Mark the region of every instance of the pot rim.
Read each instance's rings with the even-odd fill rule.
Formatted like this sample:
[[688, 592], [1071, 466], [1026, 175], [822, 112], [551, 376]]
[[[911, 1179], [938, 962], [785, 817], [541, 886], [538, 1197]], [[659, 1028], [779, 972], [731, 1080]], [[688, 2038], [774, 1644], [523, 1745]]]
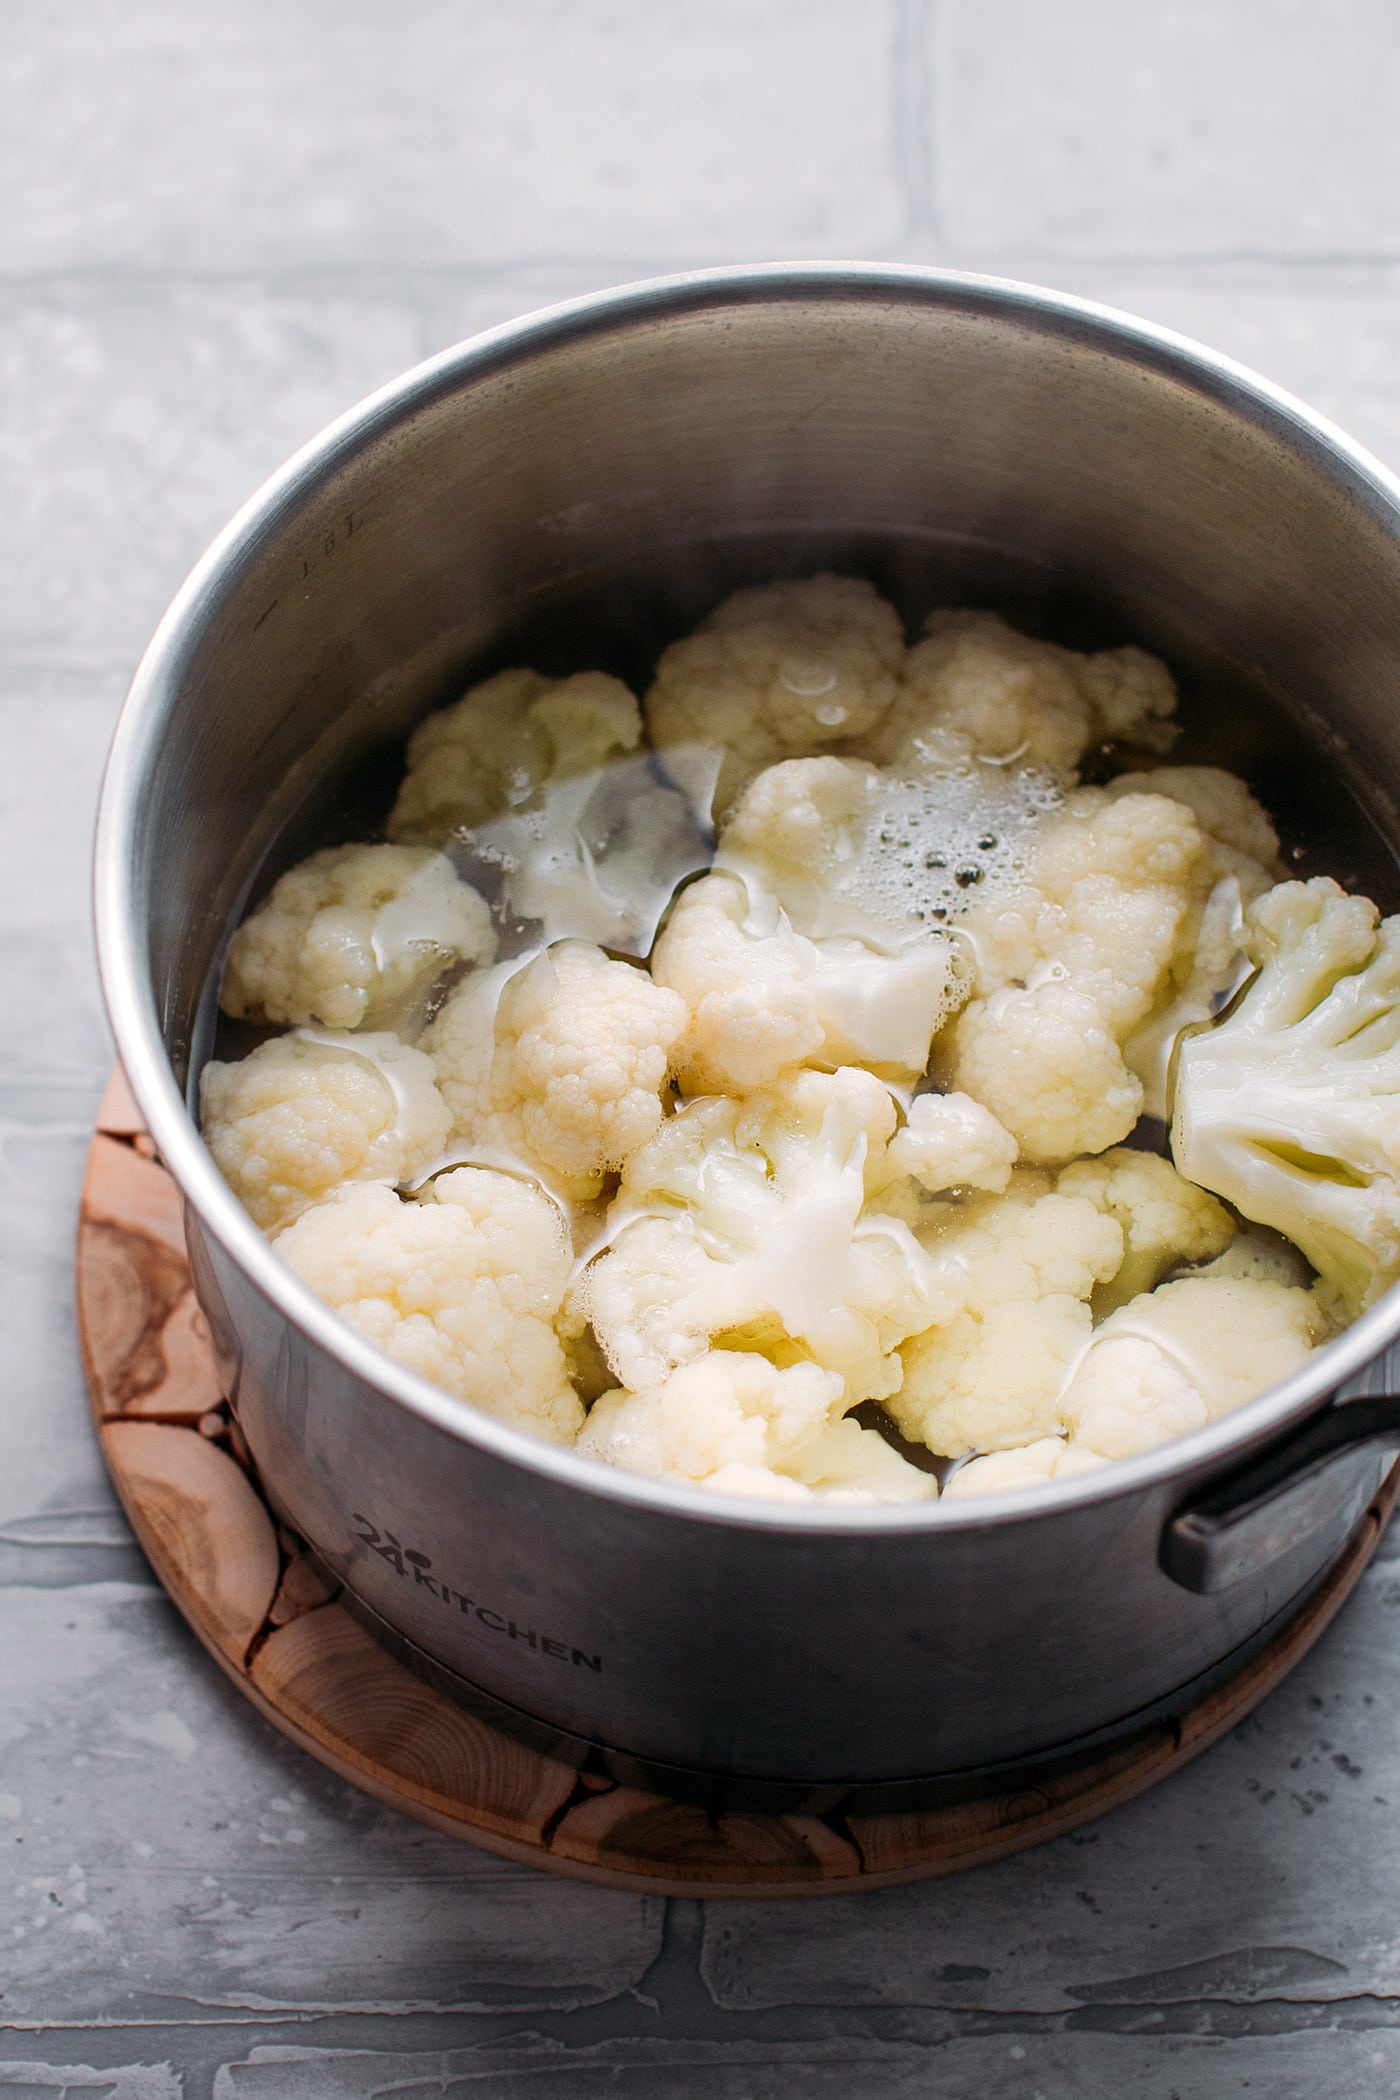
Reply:
[[1102, 304], [1009, 279], [916, 265], [838, 262], [754, 264], [692, 271], [629, 283], [540, 309], [467, 339], [427, 359], [356, 404], [301, 448], [250, 497], [204, 553], [171, 603], [138, 666], [116, 727], [101, 787], [93, 872], [98, 970], [121, 1064], [162, 1159], [204, 1228], [273, 1306], [361, 1382], [458, 1441], [597, 1498], [740, 1530], [820, 1535], [981, 1529], [1123, 1498], [1224, 1463], [1301, 1421], [1377, 1357], [1400, 1330], [1400, 1285], [1314, 1354], [1300, 1371], [1237, 1410], [1147, 1453], [1068, 1480], [982, 1496], [898, 1505], [793, 1505], [714, 1493], [623, 1471], [510, 1426], [397, 1364], [345, 1324], [281, 1262], [216, 1168], [175, 1080], [160, 1030], [131, 885], [143, 779], [156, 753], [189, 656], [219, 605], [226, 576], [368, 441], [461, 386], [572, 340], [675, 314], [787, 301], [903, 301], [1004, 318], [1161, 372], [1283, 437], [1400, 537], [1400, 480], [1328, 420], [1251, 369], [1184, 336]]

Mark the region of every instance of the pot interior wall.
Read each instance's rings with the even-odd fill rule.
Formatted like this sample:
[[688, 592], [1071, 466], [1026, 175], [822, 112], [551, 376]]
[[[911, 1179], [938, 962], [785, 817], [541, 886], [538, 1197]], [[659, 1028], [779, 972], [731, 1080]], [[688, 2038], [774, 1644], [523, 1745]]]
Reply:
[[992, 604], [1034, 630], [1083, 645], [1135, 640], [1162, 650], [1182, 676], [1190, 756], [1244, 770], [1299, 850], [1299, 871], [1327, 867], [1395, 906], [1400, 896], [1385, 838], [1400, 835], [1386, 784], [1400, 783], [1400, 556], [1365, 477], [1334, 461], [1286, 413], [1239, 400], [1209, 371], [1069, 314], [1012, 312], [988, 294], [794, 283], [783, 291], [657, 295], [600, 321], [543, 331], [525, 355], [503, 343], [450, 364], [352, 429], [288, 486], [235, 550], [218, 591], [180, 631], [138, 852], [136, 895], [149, 917], [153, 980], [177, 1071], [200, 1061], [195, 1018], [225, 932], [264, 862], [264, 881], [309, 844], [371, 833], [391, 798], [404, 733], [471, 675], [524, 659], [549, 672], [597, 665], [642, 683], [657, 651], [736, 583], [829, 566], [867, 574], [913, 617], [935, 602]]

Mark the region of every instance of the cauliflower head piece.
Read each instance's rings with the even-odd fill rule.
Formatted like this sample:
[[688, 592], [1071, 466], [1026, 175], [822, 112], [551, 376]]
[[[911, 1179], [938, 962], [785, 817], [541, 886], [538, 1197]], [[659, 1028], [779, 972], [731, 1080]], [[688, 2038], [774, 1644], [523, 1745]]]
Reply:
[[1184, 1037], [1178, 1048], [1171, 1145], [1181, 1172], [1295, 1243], [1320, 1275], [1329, 1307], [1341, 1318], [1352, 1318], [1400, 1277], [1400, 917], [1382, 920], [1371, 901], [1346, 894], [1328, 878], [1278, 884], [1252, 906], [1247, 920], [1249, 953], [1257, 971], [1235, 1003], [1212, 1025]]
[[387, 1031], [345, 1035], [300, 1031], [268, 1040], [239, 1062], [210, 1061], [200, 1077], [203, 1137], [222, 1173], [261, 1229], [276, 1237], [303, 1212], [347, 1183], [408, 1181], [427, 1171], [444, 1149], [452, 1114], [438, 1089], [431, 1060]]
[[967, 1460], [951, 1473], [943, 1488], [943, 1497], [957, 1499], [993, 1493], [1009, 1492], [1082, 1475], [1099, 1469], [1109, 1461], [1095, 1452], [1072, 1445], [1059, 1436], [1045, 1436], [1023, 1446], [990, 1452]]
[[278, 1239], [278, 1252], [300, 1278], [349, 1324], [402, 1365], [487, 1412], [556, 1443], [571, 1444], [585, 1418], [553, 1323], [570, 1274], [571, 1252], [558, 1207], [536, 1189], [505, 1174], [465, 1167], [439, 1176], [417, 1201], [406, 1201], [381, 1184], [355, 1185], [304, 1211]]
[[1120, 1223], [1124, 1234], [1124, 1259], [1112, 1279], [1096, 1288], [1091, 1305], [1096, 1319], [1102, 1319], [1128, 1301], [1154, 1289], [1171, 1269], [1208, 1263], [1223, 1255], [1236, 1234], [1234, 1220], [1214, 1197], [1183, 1177], [1168, 1161], [1156, 1155], [1120, 1147], [1095, 1158], [1072, 1163], [1057, 1176], [1056, 1187], [1061, 1196], [1083, 1196]]
[[1104, 740], [1128, 741], [1158, 752], [1168, 748], [1174, 735], [1175, 684], [1163, 663], [1132, 646], [1088, 655], [1027, 637], [990, 612], [939, 610], [925, 621], [925, 639], [908, 651], [898, 699], [854, 748], [881, 765], [908, 766], [933, 739], [956, 739], [983, 759], [1047, 766], [1071, 774], [1091, 745]]
[[713, 813], [721, 817], [747, 779], [774, 760], [846, 744], [876, 723], [893, 701], [905, 654], [900, 617], [865, 580], [822, 573], [808, 578], [736, 591], [691, 635], [666, 649], [644, 702], [647, 725], [657, 750], [695, 742], [717, 745], [726, 753], [714, 794]]
[[1266, 1279], [1197, 1274], [1166, 1283], [1122, 1306], [1101, 1325], [1062, 1394], [1061, 1415], [1072, 1444], [1111, 1459], [1133, 1456], [1186, 1433], [1245, 1403], [1298, 1369], [1329, 1330], [1312, 1292]]
[[1125, 1062], [1122, 1046], [1169, 981], [1182, 936], [1198, 901], [1205, 841], [1188, 806], [1159, 794], [1110, 797], [1099, 789], [1076, 790], [1041, 836], [1027, 880], [975, 905], [959, 926], [975, 960], [975, 995], [952, 1029], [946, 1062], [948, 1083], [982, 1101], [1015, 1136], [1025, 1158], [1051, 1165], [1103, 1150], [1127, 1136], [1142, 1109], [1145, 1088]]
[[317, 1023], [336, 1031], [382, 1026], [413, 1012], [438, 977], [454, 962], [490, 963], [497, 945], [488, 904], [443, 855], [425, 847], [373, 844], [344, 846], [315, 853], [285, 873], [233, 936], [220, 995], [222, 1011], [235, 1018], [277, 1023]]
[[652, 982], [647, 973], [579, 940], [553, 946], [522, 965], [517, 960], [468, 978], [444, 1006], [424, 1038], [459, 1140], [532, 1169], [572, 1199], [587, 1200], [598, 1193], [606, 1175], [655, 1134], [662, 1120], [662, 1092], [672, 1051], [687, 1018], [678, 994]]
[[918, 1234], [925, 1248], [953, 1268], [959, 1279], [953, 1317], [929, 1322], [903, 1346], [904, 1381], [884, 1404], [905, 1435], [948, 1457], [1021, 1445], [1058, 1432], [1060, 1390], [1092, 1332], [1091, 1295], [1115, 1275], [1124, 1257], [1124, 1234], [1119, 1220], [1083, 1195], [1059, 1195], [1047, 1174], [1022, 1168], [1015, 1172], [1005, 1193], [977, 1197], [934, 1214]]
[[841, 1376], [845, 1405], [888, 1393], [900, 1378], [897, 1343], [953, 1308], [950, 1281], [901, 1220], [866, 1208], [868, 1163], [876, 1180], [896, 1116], [887, 1088], [858, 1067], [830, 1073], [808, 1072], [744, 1101], [706, 1097], [686, 1105], [628, 1162], [610, 1220], [611, 1246], [585, 1274], [579, 1296], [619, 1382], [633, 1394], [649, 1391], [714, 1345], [756, 1350], [782, 1365], [805, 1358]]
[[840, 1416], [845, 1403], [841, 1375], [803, 1360], [782, 1368], [754, 1353], [714, 1349], [672, 1372], [661, 1384], [639, 1395], [615, 1390], [598, 1399], [580, 1435], [577, 1447], [586, 1454], [633, 1471], [705, 1486], [715, 1491], [790, 1501], [889, 1502], [927, 1499], [937, 1494], [935, 1479], [909, 1464], [874, 1432]]
[[636, 700], [621, 682], [603, 673], [585, 672], [557, 680], [525, 668], [504, 671], [469, 689], [455, 704], [427, 716], [408, 741], [406, 772], [387, 825], [390, 840], [442, 847], [460, 830], [479, 826], [501, 811], [528, 803], [545, 782], [593, 772], [615, 755], [632, 751], [641, 740], [642, 722]]
[[894, 1081], [912, 1079], [925, 1069], [933, 1036], [960, 995], [951, 943], [932, 939], [887, 955], [855, 939], [812, 940], [795, 931], [784, 913], [768, 909], [732, 874], [713, 874], [681, 892], [651, 960], [653, 979], [684, 999], [687, 1019], [675, 1050], [675, 1073], [685, 1093], [746, 1092], [772, 1085], [798, 1064], [837, 1066], [859, 1063]]

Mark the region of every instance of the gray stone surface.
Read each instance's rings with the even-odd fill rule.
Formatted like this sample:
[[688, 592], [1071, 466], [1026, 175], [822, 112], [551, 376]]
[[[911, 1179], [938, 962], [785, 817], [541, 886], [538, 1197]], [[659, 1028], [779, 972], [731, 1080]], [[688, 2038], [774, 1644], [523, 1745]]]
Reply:
[[648, 1901], [537, 1876], [418, 1829], [332, 1779], [257, 1719], [180, 1627], [116, 1515], [86, 1419], [70, 1303], [71, 1242], [88, 1130], [110, 1056], [87, 935], [87, 855], [101, 758], [129, 670], [184, 570], [263, 474], [331, 415], [432, 348], [560, 297], [663, 269], [782, 253], [884, 255], [1017, 273], [1149, 314], [1239, 356], [1317, 403], [1391, 461], [1400, 460], [1400, 19], [1386, 0], [1169, 0], [1147, 12], [1101, 0], [760, 1], [558, 0], [213, 6], [212, 0], [14, 0], [0, 59], [0, 694], [6, 757], [0, 772], [0, 1340], [0, 2093], [103, 2095], [108, 2100], [364, 2100], [383, 2093], [628, 2100], [923, 2100], [1117, 2100], [1345, 2100], [1400, 2091], [1400, 1736], [1400, 1545], [1373, 1568], [1345, 1619], [1261, 1713], [1190, 1771], [1085, 1833], [981, 1873], [909, 1890], [788, 1905]]

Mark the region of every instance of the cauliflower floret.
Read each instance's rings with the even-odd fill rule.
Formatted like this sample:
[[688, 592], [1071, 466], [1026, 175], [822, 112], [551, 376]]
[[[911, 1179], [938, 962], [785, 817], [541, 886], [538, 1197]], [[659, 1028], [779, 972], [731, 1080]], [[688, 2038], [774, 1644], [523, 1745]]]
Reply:
[[1118, 1220], [1084, 1197], [1056, 1194], [1045, 1174], [1021, 1168], [1005, 1193], [947, 1207], [919, 1235], [927, 1250], [953, 1263], [961, 1274], [961, 1307], [952, 1318], [929, 1326], [904, 1345], [904, 1384], [885, 1404], [903, 1433], [948, 1457], [1023, 1444], [1057, 1431], [1060, 1388], [1092, 1332], [1091, 1293], [1115, 1274], [1123, 1261], [1124, 1235]]
[[1061, 1397], [1061, 1416], [1073, 1442], [1111, 1459], [1134, 1455], [1183, 1434], [1239, 1406], [1297, 1370], [1326, 1333], [1326, 1323], [1311, 1292], [1273, 1281], [1197, 1275], [1166, 1284], [1122, 1306], [1101, 1326]]
[[744, 885], [733, 876], [712, 874], [682, 892], [657, 942], [651, 965], [653, 980], [684, 999], [687, 1018], [676, 1048], [675, 1069], [684, 1092], [695, 1094], [746, 1091], [771, 1084], [786, 1068], [803, 1063], [820, 1049], [825, 1033], [818, 1015], [811, 977], [794, 935], [761, 938], [744, 931], [750, 905]]
[[644, 1395], [613, 1391], [596, 1402], [577, 1444], [587, 1454], [633, 1471], [699, 1484], [720, 1492], [794, 1500], [865, 1502], [928, 1499], [937, 1493], [935, 1480], [906, 1462], [876, 1434], [838, 1416], [844, 1403], [842, 1378], [807, 1361], [780, 1368], [754, 1353], [715, 1350], [680, 1368]]
[[1155, 1155], [1116, 1147], [1100, 1157], [1071, 1164], [1060, 1173], [1055, 1184], [1060, 1195], [1084, 1197], [1118, 1220], [1126, 1237], [1123, 1263], [1113, 1278], [1095, 1290], [1093, 1311], [1098, 1318], [1155, 1287], [1173, 1267], [1210, 1261], [1224, 1253], [1234, 1235], [1234, 1222], [1221, 1204], [1201, 1188], [1183, 1178], [1169, 1162]]
[[1160, 795], [1105, 796], [1101, 790], [1078, 790], [1040, 838], [1028, 881], [994, 896], [970, 911], [961, 926], [975, 958], [977, 995], [952, 1030], [946, 1075], [950, 1083], [987, 1105], [1016, 1137], [1026, 1158], [1052, 1163], [1103, 1150], [1129, 1133], [1142, 1106], [1143, 1085], [1124, 1063], [1121, 1044], [1149, 1011], [1171, 971], [1184, 924], [1193, 910], [1205, 842], [1189, 808]]
[[1248, 973], [1245, 908], [1263, 894], [1280, 875], [1277, 836], [1269, 819], [1240, 779], [1214, 766], [1184, 766], [1120, 775], [1103, 790], [1111, 798], [1140, 794], [1165, 795], [1193, 810], [1207, 848], [1196, 872], [1194, 903], [1182, 922], [1171, 968], [1160, 984], [1152, 1009], [1135, 1025], [1123, 1044], [1125, 1063], [1144, 1085], [1144, 1112], [1166, 1118], [1172, 1053], [1184, 1031], [1209, 1020], [1225, 1005]]
[[646, 973], [583, 942], [568, 940], [543, 952], [525, 966], [511, 965], [467, 979], [445, 1006], [425, 1038], [460, 1139], [544, 1170], [569, 1194], [584, 1200], [600, 1189], [603, 1177], [654, 1134], [662, 1119], [661, 1095], [671, 1051], [686, 1021], [686, 1009], [677, 994], [653, 983]]
[[478, 826], [501, 810], [526, 803], [544, 783], [594, 771], [615, 754], [635, 749], [643, 729], [636, 699], [617, 679], [594, 671], [556, 680], [524, 668], [504, 671], [467, 691], [454, 705], [429, 715], [412, 735], [407, 748], [407, 771], [386, 828], [391, 839], [441, 847], [460, 829]]
[[[715, 869], [738, 876], [749, 888], [773, 897], [800, 931], [809, 935], [842, 934], [873, 936], [884, 930], [875, 923], [862, 896], [842, 910], [852, 873], [871, 857], [881, 805], [890, 785], [888, 777], [869, 764], [830, 756], [782, 760], [757, 774], [734, 803], [719, 833]], [[907, 938], [918, 926], [903, 923], [892, 929], [897, 938]]]
[[679, 1083], [686, 1093], [749, 1091], [772, 1084], [794, 1065], [809, 1062], [831, 1066], [859, 1062], [893, 1079], [915, 1077], [926, 1065], [931, 1041], [955, 993], [952, 950], [948, 941], [928, 941], [891, 956], [851, 939], [813, 941], [795, 932], [784, 915], [764, 907], [735, 876], [718, 873], [700, 880], [679, 897], [653, 956], [652, 977], [684, 998], [688, 1017], [673, 1060]]
[[909, 1177], [934, 1195], [963, 1187], [1000, 1194], [1007, 1188], [1017, 1156], [1017, 1142], [989, 1111], [966, 1094], [920, 1094], [911, 1103], [905, 1124], [890, 1140], [885, 1160], [892, 1177]]
[[1108, 1460], [1132, 1457], [1204, 1425], [1210, 1416], [1206, 1401], [1181, 1365], [1151, 1341], [1132, 1334], [1113, 1335], [1105, 1328], [1068, 1384], [1061, 1399], [1061, 1415], [1075, 1448], [1087, 1449]]
[[1004, 763], [1013, 760], [1072, 772], [1091, 743], [1107, 738], [1126, 739], [1163, 751], [1174, 735], [1175, 686], [1164, 664], [1139, 649], [1127, 648], [1087, 656], [1019, 634], [993, 613], [960, 610], [934, 612], [925, 623], [927, 638], [908, 652], [899, 698], [855, 748], [880, 764], [909, 765], [933, 735], [962, 739], [979, 756]]
[[904, 657], [903, 629], [898, 615], [865, 580], [821, 574], [802, 580], [739, 590], [722, 603], [694, 634], [666, 649], [644, 702], [648, 728], [658, 750], [694, 741], [720, 745], [726, 753], [713, 804], [716, 817], [723, 814], [747, 779], [774, 760], [845, 743], [869, 729], [893, 702]]
[[1120, 775], [1107, 784], [1104, 791], [1111, 799], [1138, 793], [1166, 796], [1190, 808], [1209, 844], [1215, 849], [1216, 876], [1234, 874], [1240, 882], [1245, 904], [1251, 902], [1281, 874], [1278, 836], [1272, 822], [1241, 779], [1220, 768], [1209, 766], [1174, 766]]
[[1400, 916], [1380, 922], [1374, 904], [1322, 878], [1272, 888], [1248, 914], [1248, 941], [1257, 974], [1222, 1019], [1179, 1043], [1172, 1152], [1183, 1174], [1232, 1202], [1246, 1216], [1292, 1238], [1324, 1280], [1330, 1309], [1352, 1317], [1400, 1277]]
[[379, 844], [346, 846], [318, 852], [286, 872], [234, 936], [221, 989], [220, 1007], [234, 1018], [280, 1023], [316, 1023], [345, 1031], [399, 1016], [412, 1009], [454, 959], [489, 964], [496, 951], [489, 907], [444, 856], [427, 848]]
[[1040, 1485], [1048, 1481], [1075, 1477], [1099, 1469], [1108, 1461], [1092, 1451], [1069, 1445], [1061, 1437], [1047, 1436], [1020, 1447], [992, 1452], [965, 1462], [948, 1478], [943, 1490], [944, 1498], [959, 1498], [1011, 1491]]
[[432, 1061], [388, 1031], [341, 1037], [301, 1031], [267, 1041], [238, 1063], [209, 1062], [200, 1079], [204, 1139], [222, 1173], [263, 1231], [275, 1237], [303, 1212], [346, 1183], [406, 1181], [425, 1171], [441, 1152], [451, 1124], [450, 1110], [436, 1086]]
[[947, 1071], [950, 1082], [986, 1106], [1012, 1134], [1027, 1160], [1052, 1163], [1103, 1150], [1126, 1136], [1137, 1120], [1143, 1097], [1141, 1083], [1127, 1070], [1118, 1045], [1093, 998], [1062, 982], [1050, 982], [1022, 991], [1008, 989], [972, 1004], [955, 1025]]
[[867, 1162], [880, 1161], [895, 1124], [888, 1091], [867, 1072], [845, 1067], [834, 1074], [808, 1072], [743, 1102], [702, 1098], [681, 1109], [627, 1165], [614, 1209], [614, 1243], [583, 1280], [580, 1297], [620, 1383], [636, 1394], [654, 1388], [678, 1365], [702, 1355], [713, 1337], [733, 1335], [781, 1362], [806, 1356], [843, 1376], [846, 1404], [888, 1393], [901, 1376], [895, 1346], [956, 1304], [949, 1271], [924, 1253], [905, 1224], [886, 1215], [865, 1212]]
[[278, 1252], [301, 1279], [347, 1322], [401, 1364], [471, 1404], [555, 1443], [571, 1443], [584, 1420], [582, 1405], [570, 1382], [564, 1352], [551, 1324], [567, 1285], [571, 1256], [561, 1217], [551, 1200], [511, 1176], [467, 1167], [441, 1176], [417, 1202], [402, 1200], [390, 1189], [372, 1184], [350, 1188], [304, 1212], [278, 1239]]

